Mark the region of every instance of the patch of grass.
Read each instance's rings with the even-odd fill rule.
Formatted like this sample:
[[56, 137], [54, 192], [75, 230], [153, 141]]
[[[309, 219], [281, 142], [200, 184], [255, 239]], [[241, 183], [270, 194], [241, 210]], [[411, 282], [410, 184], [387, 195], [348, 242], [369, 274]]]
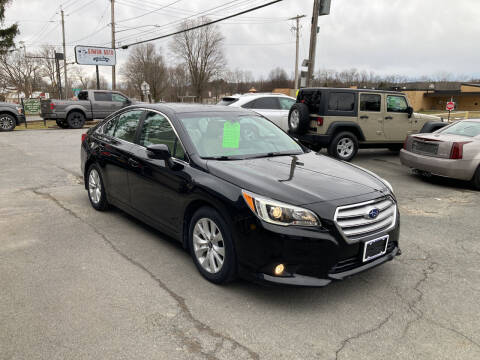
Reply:
[[[46, 126], [44, 125], [44, 121], [42, 120], [40, 121], [31, 121], [27, 123], [27, 127], [25, 127], [25, 124], [21, 124], [16, 127], [14, 131], [36, 130], [53, 130], [51, 129], [64, 130], [58, 126], [54, 120], [47, 120], [46, 122]], [[88, 128], [92, 127], [98, 123], [98, 121], [90, 121], [86, 123], [85, 124], [83, 128]]]

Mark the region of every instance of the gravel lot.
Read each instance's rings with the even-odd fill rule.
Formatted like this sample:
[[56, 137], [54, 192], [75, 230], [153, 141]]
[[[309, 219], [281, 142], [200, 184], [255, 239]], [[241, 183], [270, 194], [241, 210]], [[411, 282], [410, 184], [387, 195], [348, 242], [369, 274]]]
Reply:
[[377, 173], [392, 183], [398, 198], [402, 217], [401, 246], [404, 254], [386, 265], [324, 288], [298, 288], [264, 287], [241, 281], [224, 287], [215, 286], [203, 280], [196, 270], [188, 254], [176, 243], [118, 210], [102, 213], [94, 211], [90, 206], [80, 173], [79, 155], [81, 130], [26, 131], [0, 133], [0, 354], [1, 359], [342, 359], [480, 359], [480, 266], [480, 194], [466, 184], [442, 179], [421, 179], [400, 166], [398, 156], [384, 150], [362, 150], [354, 162]]

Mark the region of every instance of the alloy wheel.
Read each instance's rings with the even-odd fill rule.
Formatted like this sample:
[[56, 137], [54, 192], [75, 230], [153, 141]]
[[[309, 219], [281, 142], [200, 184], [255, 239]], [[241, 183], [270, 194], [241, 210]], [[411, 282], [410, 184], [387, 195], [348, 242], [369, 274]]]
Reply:
[[70, 125], [73, 127], [80, 127], [82, 124], [82, 119], [83, 119], [82, 115], [78, 113], [74, 113], [71, 117], [70, 121]]
[[292, 111], [290, 117], [290, 127], [293, 129], [297, 129], [299, 125], [300, 121], [300, 116], [299, 111], [295, 109], [295, 110]]
[[354, 150], [354, 145], [355, 147], [353, 140], [349, 138], [343, 138], [338, 142], [337, 147], [337, 152], [339, 156], [343, 158], [347, 158], [353, 154]]
[[196, 258], [201, 267], [206, 271], [213, 274], [220, 272], [223, 266], [225, 259], [225, 244], [223, 237], [219, 228], [214, 221], [208, 218], [201, 218], [196, 223], [193, 230], [193, 250]]
[[0, 127], [4, 130], [10, 130], [13, 126], [13, 119], [10, 119], [12, 118], [6, 116], [2, 116], [0, 119]]
[[102, 187], [99, 174], [97, 170], [93, 168], [90, 172], [89, 179], [89, 195], [91, 200], [95, 205], [99, 204], [101, 198], [102, 192]]

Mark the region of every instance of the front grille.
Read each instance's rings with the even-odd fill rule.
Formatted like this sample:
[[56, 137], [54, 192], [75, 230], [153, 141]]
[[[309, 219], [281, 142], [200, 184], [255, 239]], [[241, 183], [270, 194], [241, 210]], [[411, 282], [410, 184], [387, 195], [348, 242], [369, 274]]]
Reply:
[[[334, 274], [340, 273], [351, 270], [368, 263], [369, 262], [363, 263], [359, 255], [352, 257], [338, 261], [336, 265], [331, 269], [329, 273]], [[386, 255], [392, 252], [398, 243], [389, 241], [387, 245]], [[370, 260], [375, 261], [376, 259]]]
[[393, 199], [389, 197], [383, 198], [367, 202], [339, 207], [337, 208], [335, 216], [335, 221], [344, 237], [352, 243], [358, 240], [377, 233], [383, 232], [391, 228], [395, 225], [396, 217], [396, 205]]

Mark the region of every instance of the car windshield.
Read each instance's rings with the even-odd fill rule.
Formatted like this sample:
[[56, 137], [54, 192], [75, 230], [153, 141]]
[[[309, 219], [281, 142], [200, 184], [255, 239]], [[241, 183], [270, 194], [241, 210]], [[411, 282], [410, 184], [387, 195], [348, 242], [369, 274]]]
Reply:
[[248, 115], [236, 113], [222, 112], [220, 113], [193, 113], [179, 114], [179, 118], [185, 128], [197, 151], [202, 158], [226, 160], [285, 155], [300, 154], [304, 152], [301, 146], [296, 143], [293, 139], [272, 123], [265, 118], [255, 115]]
[[439, 131], [443, 134], [461, 135], [463, 136], [474, 137], [480, 135], [480, 122], [468, 121], [460, 121], [455, 123], [441, 131]]

